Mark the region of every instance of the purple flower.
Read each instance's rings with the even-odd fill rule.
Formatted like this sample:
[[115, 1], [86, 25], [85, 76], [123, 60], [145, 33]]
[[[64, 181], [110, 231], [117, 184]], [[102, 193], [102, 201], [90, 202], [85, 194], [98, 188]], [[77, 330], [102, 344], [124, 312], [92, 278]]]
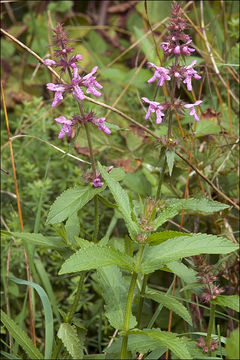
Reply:
[[152, 112], [156, 112], [156, 122], [157, 124], [162, 123], [162, 118], [164, 115], [164, 113], [160, 110], [163, 110], [163, 108], [162, 104], [157, 102], [151, 101], [148, 99], [144, 97], [142, 97], [142, 101], [143, 100], [150, 105], [149, 106], [146, 116], [145, 117], [146, 121], [150, 116]]
[[188, 40], [183, 46], [182, 44], [182, 53], [187, 56], [190, 56], [192, 52], [196, 51], [194, 50], [196, 49], [186, 46], [192, 42], [192, 40]]
[[57, 84], [49, 83], [46, 85], [48, 90], [55, 92], [54, 99], [52, 103], [52, 107], [58, 106], [57, 105], [63, 98], [63, 94], [66, 90], [66, 89], [65, 85], [61, 84]]
[[73, 88], [73, 93], [81, 102], [85, 97], [85, 96], [82, 90], [79, 85], [78, 85], [81, 79], [81, 78], [78, 72], [78, 69], [75, 63], [74, 62], [71, 66], [73, 70], [72, 84]]
[[93, 181], [92, 183], [94, 187], [102, 187], [104, 184], [105, 183], [100, 181], [102, 180], [98, 177], [96, 177]]
[[99, 130], [103, 130], [106, 134], [110, 134], [111, 132], [111, 131], [104, 123], [105, 119], [106, 118], [102, 117], [98, 119], [92, 118], [91, 121], [93, 124], [97, 125]]
[[45, 61], [44, 59], [44, 63], [47, 67], [48, 66], [56, 65], [56, 61], [50, 59], [46, 59]]
[[102, 89], [102, 86], [96, 81], [96, 77], [92, 75], [95, 74], [98, 68], [98, 66], [95, 66], [91, 71], [89, 74], [85, 75], [82, 79], [82, 85], [86, 86], [87, 88], [86, 92], [88, 93], [92, 93], [93, 95], [97, 97], [101, 96], [101, 93], [94, 88]]
[[66, 132], [68, 137], [69, 136], [72, 134], [72, 128], [74, 125], [74, 121], [71, 119], [67, 119], [66, 117], [62, 116], [59, 117], [54, 120], [62, 125], [62, 128], [58, 136], [59, 139], [63, 138], [65, 135]]
[[167, 68], [161, 67], [156, 66], [154, 63], [149, 62], [147, 63], [149, 67], [153, 67], [155, 70], [155, 72], [152, 78], [148, 80], [148, 83], [151, 83], [158, 79], [160, 80], [157, 82], [157, 86], [163, 86], [163, 85], [166, 80], [171, 80], [170, 76], [167, 74], [169, 74], [169, 70]]
[[193, 77], [198, 80], [199, 79], [201, 79], [201, 77], [202, 76], [198, 75], [197, 71], [193, 69], [193, 67], [196, 63], [198, 61], [194, 60], [193, 60], [191, 64], [187, 66], [184, 67], [184, 71], [183, 76], [185, 77], [185, 81], [184, 79], [183, 83], [186, 83], [188, 91], [192, 91], [192, 89], [191, 78]]
[[169, 42], [164, 42], [159, 45], [162, 47], [162, 48], [164, 52], [168, 52], [170, 44]]
[[189, 115], [193, 116], [195, 121], [200, 121], [199, 117], [197, 116], [196, 111], [194, 107], [197, 106], [203, 102], [200, 100], [197, 101], [193, 104], [186, 104], [183, 106], [187, 109], [190, 109], [190, 111]]

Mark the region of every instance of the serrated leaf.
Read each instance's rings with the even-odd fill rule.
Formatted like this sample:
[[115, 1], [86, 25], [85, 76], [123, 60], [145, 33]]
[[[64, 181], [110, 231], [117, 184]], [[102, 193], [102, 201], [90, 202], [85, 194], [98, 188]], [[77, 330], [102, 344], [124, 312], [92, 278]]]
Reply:
[[229, 338], [227, 338], [226, 345], [226, 353], [227, 359], [231, 360], [235, 360], [240, 358], [240, 353], [239, 334], [239, 327], [231, 332]]
[[10, 333], [13, 337], [23, 349], [30, 358], [31, 359], [43, 359], [43, 355], [40, 352], [34, 345], [32, 341], [24, 331], [3, 311], [1, 309], [1, 320]]
[[65, 226], [66, 231], [68, 239], [72, 242], [74, 243], [74, 237], [79, 235], [80, 229], [79, 219], [78, 216], [77, 212], [74, 212], [67, 220]]
[[46, 237], [41, 234], [34, 233], [20, 232], [13, 232], [1, 231], [1, 235], [4, 237], [8, 237], [12, 236], [27, 241], [27, 243], [30, 243], [37, 246], [43, 246], [51, 248], [62, 248], [66, 247], [66, 245], [63, 240], [59, 237]]
[[69, 217], [74, 213], [78, 211], [92, 199], [96, 195], [103, 191], [105, 187], [104, 186], [99, 188], [94, 188], [90, 185], [85, 186], [76, 186], [65, 191], [57, 198], [51, 207], [48, 215], [46, 223], [49, 224], [55, 224], [63, 221]]
[[169, 175], [171, 176], [173, 168], [175, 157], [175, 153], [172, 151], [166, 151], [166, 155], [167, 163], [169, 170]]
[[182, 339], [178, 338], [176, 334], [156, 329], [151, 329], [153, 330], [130, 330], [129, 333], [132, 334], [141, 334], [146, 335], [152, 339], [156, 340], [158, 341], [160, 345], [164, 345], [176, 354], [179, 358], [180, 359], [192, 359], [192, 357], [188, 351], [186, 344], [186, 343], [187, 342]]
[[73, 326], [67, 323], [62, 323], [58, 331], [57, 335], [61, 340], [69, 353], [72, 357], [74, 359], [82, 359], [83, 357], [83, 344], [80, 342], [78, 334], [75, 326]]
[[126, 223], [126, 225], [131, 236], [133, 238], [138, 234], [140, 230], [137, 224], [132, 220], [131, 213], [131, 209], [128, 196], [127, 194], [120, 185], [119, 183], [112, 178], [110, 176], [104, 169], [101, 165], [100, 163], [99, 165], [99, 169], [114, 198], [123, 217]]
[[196, 281], [196, 274], [198, 273], [191, 268], [188, 268], [186, 265], [179, 261], [172, 261], [174, 262], [169, 262], [167, 263], [167, 267], [175, 274], [182, 279], [188, 284], [195, 283]]
[[[144, 353], [144, 354], [159, 347], [159, 343], [158, 341], [147, 336], [142, 334], [138, 334], [134, 335], [135, 334], [130, 334], [128, 338], [128, 342], [127, 349], [129, 351], [135, 352]], [[106, 349], [107, 354], [108, 353], [118, 353], [118, 355], [121, 351], [122, 338], [119, 338], [112, 344], [110, 348]]]
[[226, 209], [230, 206], [216, 201], [209, 200], [204, 198], [200, 199], [188, 198], [190, 199], [171, 199], [168, 203], [174, 204], [174, 206], [179, 206], [181, 210], [183, 209], [192, 213], [198, 213], [206, 215], [211, 214], [215, 212], [221, 211]]
[[190, 198], [188, 199], [171, 199], [166, 202], [166, 207], [161, 211], [153, 222], [154, 230], [156, 230], [163, 224], [167, 221], [171, 219], [178, 214], [183, 210], [184, 210], [190, 213], [198, 213], [204, 215], [212, 214], [212, 213], [224, 210], [230, 207], [225, 204], [216, 201], [212, 201], [207, 199], [194, 199]]
[[200, 122], [196, 123], [196, 133], [195, 131], [196, 137], [199, 137], [211, 134], [218, 134], [221, 132], [221, 128], [217, 123], [216, 125], [213, 121], [207, 120], [201, 120]]
[[[115, 266], [109, 266], [98, 270], [98, 281], [102, 289], [102, 293], [106, 304], [105, 307], [106, 313], [105, 313], [111, 325], [116, 329], [122, 330], [124, 327], [124, 321], [126, 309], [126, 305], [129, 285], [123, 277], [121, 272], [119, 268]], [[130, 329], [135, 327], [137, 322], [134, 316], [130, 313], [130, 318], [129, 327]]]
[[141, 266], [141, 272], [145, 274], [150, 273], [158, 269], [172, 261], [178, 260], [185, 257], [193, 256], [201, 254], [226, 254], [238, 249], [238, 246], [227, 239], [215, 235], [201, 234], [194, 234], [192, 237], [186, 236], [179, 237], [170, 239], [157, 246], [151, 247], [146, 248], [143, 256], [143, 260]]
[[132, 258], [124, 254], [117, 250], [110, 247], [105, 246], [101, 247], [96, 245], [90, 247], [81, 249], [77, 252], [68, 258], [63, 264], [59, 273], [61, 275], [67, 273], [79, 272], [80, 271], [96, 269], [107, 266], [112, 265], [117, 265], [124, 268], [129, 271], [133, 271], [134, 265]]
[[237, 295], [218, 295], [215, 300], [211, 300], [212, 303], [227, 307], [228, 307], [238, 312], [239, 312], [240, 303], [239, 300], [239, 296]]
[[181, 302], [177, 300], [172, 296], [159, 291], [148, 291], [145, 295], [145, 297], [153, 300], [161, 304], [165, 307], [174, 312], [181, 317], [189, 324], [192, 326], [192, 320], [190, 315], [188, 311], [185, 306], [181, 304]]
[[183, 236], [192, 236], [192, 234], [182, 233], [184, 232], [172, 231], [171, 230], [169, 231], [157, 232], [152, 234], [146, 239], [146, 243], [150, 244], [151, 245], [158, 245], [167, 240], [173, 238]]

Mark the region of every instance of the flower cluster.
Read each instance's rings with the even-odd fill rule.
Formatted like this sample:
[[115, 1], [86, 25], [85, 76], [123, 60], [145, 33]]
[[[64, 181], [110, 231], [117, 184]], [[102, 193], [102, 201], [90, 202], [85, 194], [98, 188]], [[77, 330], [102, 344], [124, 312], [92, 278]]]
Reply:
[[211, 339], [210, 342], [210, 344], [209, 349], [207, 346], [205, 341], [203, 337], [200, 337], [198, 340], [198, 342], [197, 346], [203, 349], [204, 353], [209, 353], [207, 352], [213, 351], [217, 349], [219, 345], [219, 343], [217, 339], [215, 340]]
[[[169, 21], [168, 30], [168, 35], [165, 42], [160, 43], [166, 57], [175, 56], [176, 58], [175, 64], [168, 68], [164, 67], [158, 66], [151, 62], [147, 63], [149, 67], [154, 69], [154, 75], [148, 80], [148, 84], [157, 81], [157, 86], [163, 86], [165, 82], [173, 80], [179, 89], [182, 81], [186, 86], [188, 91], [192, 91], [192, 78], [199, 80], [201, 77], [193, 67], [196, 65], [196, 60], [193, 60], [189, 66], [180, 66], [178, 61], [180, 56], [183, 58], [190, 55], [196, 50], [188, 46], [192, 41], [189, 35], [185, 34], [184, 31], [187, 27], [186, 19], [182, 15], [183, 13], [178, 3], [174, 3], [172, 7], [171, 17]], [[168, 109], [172, 105], [174, 108], [174, 103], [169, 105], [169, 102], [160, 103], [155, 101], [151, 101], [147, 98], [143, 96], [142, 100], [148, 104], [149, 106], [145, 119], [149, 118], [151, 113], [156, 113], [156, 124], [162, 123], [165, 114], [163, 111]], [[193, 117], [196, 122], [200, 120], [196, 113], [195, 106], [198, 106], [203, 101], [199, 100], [192, 104], [181, 104], [180, 113], [185, 109], [189, 109], [190, 110], [189, 114]]]
[[207, 265], [204, 261], [204, 260], [201, 256], [196, 259], [196, 260], [198, 264], [198, 270], [200, 270], [197, 274], [200, 283], [204, 284], [204, 291], [200, 296], [203, 302], [207, 303], [211, 300], [215, 299], [217, 295], [220, 295], [223, 291], [224, 293], [224, 289], [219, 287], [216, 283], [218, 277], [214, 274], [212, 265]]
[[[50, 83], [46, 85], [48, 90], [54, 92], [54, 98], [52, 103], [52, 107], [57, 106], [63, 98], [65, 93], [70, 92], [76, 97], [78, 101], [83, 101], [85, 97], [83, 89], [86, 89], [86, 93], [98, 97], [102, 95], [99, 90], [103, 88], [98, 82], [95, 75], [97, 71], [98, 67], [96, 66], [92, 68], [91, 72], [81, 77], [79, 73], [79, 66], [76, 64], [83, 59], [81, 54], [69, 56], [73, 49], [70, 45], [68, 47], [69, 39], [61, 24], [58, 24], [55, 29], [52, 29], [55, 34], [53, 38], [53, 44], [59, 48], [55, 51], [55, 55], [58, 60], [47, 59], [43, 62], [47, 66], [51, 66], [60, 67], [62, 72], [68, 71], [71, 81], [72, 82], [67, 84], [63, 83], [58, 84]], [[105, 118], [103, 117], [98, 119], [94, 113], [92, 112], [83, 116], [74, 115], [72, 119], [69, 119], [64, 116], [60, 116], [54, 120], [61, 124], [62, 128], [57, 138], [63, 138], [65, 135], [70, 136], [73, 128], [77, 123], [90, 122], [98, 126], [99, 130], [103, 131], [107, 134], [111, 133], [110, 129], [104, 124]]]

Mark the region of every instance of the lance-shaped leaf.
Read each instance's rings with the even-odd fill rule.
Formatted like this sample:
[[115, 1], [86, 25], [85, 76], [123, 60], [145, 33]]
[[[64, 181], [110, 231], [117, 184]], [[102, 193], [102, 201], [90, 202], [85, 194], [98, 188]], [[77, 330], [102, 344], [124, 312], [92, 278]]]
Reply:
[[111, 177], [104, 169], [99, 163], [98, 165], [99, 169], [114, 198], [122, 215], [124, 219], [129, 232], [132, 238], [134, 238], [140, 231], [140, 230], [137, 224], [132, 220], [131, 213], [131, 209], [129, 199], [127, 194], [116, 180]]
[[216, 201], [212, 201], [204, 198], [200, 199], [194, 199], [190, 198], [188, 199], [171, 199], [166, 202], [166, 206], [158, 215], [153, 223], [154, 229], [156, 230], [163, 224], [167, 221], [171, 219], [178, 214], [183, 210], [184, 210], [190, 213], [196, 213], [204, 215], [208, 215], [213, 213], [227, 209], [229, 206], [225, 204]]
[[145, 274], [153, 272], [155, 270], [160, 269], [164, 265], [172, 261], [178, 260], [182, 258], [202, 254], [226, 254], [238, 249], [238, 246], [229, 240], [215, 235], [201, 234], [195, 234], [191, 237], [187, 236], [178, 237], [170, 239], [166, 241], [159, 245], [151, 247], [146, 248], [143, 256], [143, 260], [141, 266], [141, 272]]
[[129, 333], [132, 334], [139, 334], [146, 335], [152, 339], [156, 340], [159, 342], [160, 346], [164, 345], [169, 349], [175, 354], [177, 355], [179, 359], [192, 359], [192, 357], [189, 352], [187, 348], [186, 342], [182, 339], [177, 337], [177, 334], [172, 333], [156, 329], [148, 330], [141, 330], [135, 329], [137, 330], [130, 330]]
[[103, 191], [105, 187], [95, 188], [90, 185], [86, 186], [76, 186], [65, 191], [57, 198], [51, 207], [48, 215], [46, 223], [49, 224], [53, 224], [58, 223], [63, 221], [79, 210], [91, 200], [96, 195]]
[[134, 263], [132, 258], [111, 247], [94, 245], [94, 246], [89, 247], [81, 249], [67, 259], [63, 264], [59, 273], [61, 275], [66, 273], [70, 273], [89, 270], [96, 269], [111, 265], [116, 265], [122, 267], [127, 270], [131, 272], [134, 268]]
[[40, 352], [34, 345], [32, 341], [24, 331], [4, 312], [1, 309], [1, 320], [4, 325], [8, 330], [9, 332], [17, 342], [23, 349], [29, 357], [31, 359], [43, 359], [43, 355]]
[[161, 304], [165, 307], [174, 312], [185, 320], [188, 324], [192, 325], [192, 320], [190, 315], [188, 311], [184, 305], [182, 305], [180, 301], [176, 300], [173, 296], [165, 294], [165, 293], [157, 291], [148, 291], [144, 296], [147, 298], [151, 299]]
[[239, 312], [240, 303], [239, 300], [239, 296], [237, 295], [218, 295], [215, 300], [211, 300], [212, 303], [227, 307], [228, 307], [238, 312]]
[[83, 346], [84, 334], [81, 334], [81, 339], [79, 336], [77, 332], [76, 327], [71, 325], [67, 323], [62, 323], [58, 331], [57, 335], [62, 341], [62, 342], [73, 359], [82, 359], [83, 357]]
[[151, 245], [158, 245], [167, 240], [173, 238], [183, 236], [193, 236], [192, 234], [182, 233], [184, 232], [172, 231], [171, 230], [167, 231], [157, 232], [152, 234], [146, 239], [146, 243], [150, 244]]
[[13, 232], [1, 231], [1, 235], [4, 237], [10, 237], [12, 236], [16, 238], [19, 238], [26, 241], [28, 243], [30, 243], [37, 246], [42, 246], [52, 248], [62, 248], [66, 247], [66, 245], [64, 241], [59, 237], [48, 237], [44, 236], [41, 234], [34, 233], [18, 232]]
[[[102, 187], [95, 188], [90, 184], [86, 186], [76, 186], [65, 191], [57, 198], [51, 207], [48, 216], [46, 223], [49, 224], [53, 224], [61, 222], [70, 217], [71, 215], [79, 210], [89, 202], [96, 195], [102, 192], [106, 188], [106, 184]], [[124, 173], [122, 167], [117, 169], [112, 169], [111, 174], [112, 179], [120, 181], [124, 177]]]
[[[122, 330], [124, 327], [124, 322], [129, 285], [125, 279], [124, 279], [120, 270], [117, 266], [109, 266], [98, 270], [98, 281], [102, 289], [102, 292], [106, 305], [105, 304], [106, 315], [111, 325], [116, 329]], [[130, 319], [129, 328], [134, 328], [136, 324], [136, 320], [134, 316], [130, 313]]]

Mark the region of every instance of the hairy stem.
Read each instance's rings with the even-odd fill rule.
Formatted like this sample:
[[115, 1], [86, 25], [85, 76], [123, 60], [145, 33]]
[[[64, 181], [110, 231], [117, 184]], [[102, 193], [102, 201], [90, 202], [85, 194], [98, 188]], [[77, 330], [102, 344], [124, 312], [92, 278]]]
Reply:
[[142, 286], [140, 294], [140, 298], [138, 310], [137, 317], [138, 328], [140, 328], [141, 322], [141, 318], [143, 306], [144, 300], [144, 296], [146, 289], [148, 277], [148, 275], [144, 275], [143, 279]]
[[166, 167], [167, 164], [166, 153], [162, 147], [160, 155], [160, 160], [163, 154], [164, 158], [164, 160], [162, 169], [161, 173], [159, 177], [158, 189], [157, 190], [156, 197], [156, 201], [160, 199], [162, 183], [163, 183], [163, 180]]
[[210, 317], [208, 327], [207, 337], [206, 342], [206, 346], [207, 346], [209, 350], [210, 348], [210, 343], [212, 332], [214, 322], [215, 314], [215, 304], [210, 303]]
[[[120, 360], [121, 359], [126, 359], [127, 352], [128, 336], [129, 325], [131, 312], [133, 298], [134, 292], [135, 287], [138, 274], [135, 270], [132, 275], [132, 276], [129, 288], [127, 300], [126, 309], [124, 321], [124, 330], [125, 334], [123, 337]], [[141, 244], [137, 257], [135, 269], [137, 270], [139, 267], [141, 262], [145, 244]]]
[[94, 228], [93, 241], [96, 242], [97, 242], [97, 239], [99, 227], [99, 219], [98, 202], [98, 197], [96, 194], [94, 197]]

